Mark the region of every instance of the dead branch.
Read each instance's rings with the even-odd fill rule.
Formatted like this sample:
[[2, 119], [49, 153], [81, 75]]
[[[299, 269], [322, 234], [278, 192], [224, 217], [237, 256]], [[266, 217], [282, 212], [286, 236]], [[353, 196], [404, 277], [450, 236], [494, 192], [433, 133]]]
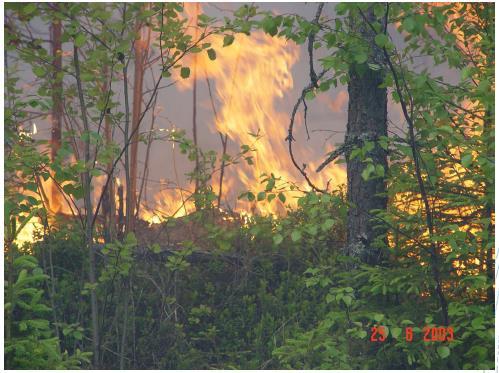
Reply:
[[[307, 165], [305, 163], [300, 167], [295, 159], [291, 142], [296, 141], [293, 136], [294, 123], [296, 114], [301, 103], [305, 103], [305, 111], [307, 108], [305, 101], [306, 94], [318, 86], [318, 82], [326, 73], [329, 69], [324, 69], [317, 75], [315, 72], [313, 65], [313, 45], [315, 41], [316, 32], [312, 31], [309, 36], [308, 41], [308, 46], [310, 74], [311, 82], [303, 89], [299, 98], [293, 108], [288, 129], [288, 135], [285, 139], [288, 143], [288, 149], [292, 162], [295, 167], [302, 175], [313, 190], [322, 193], [326, 193], [328, 189], [319, 189], [310, 179], [305, 170]], [[313, 23], [317, 24], [321, 14], [324, 4], [325, 3], [320, 3], [317, 10]]]
[[[310, 80], [313, 84], [315, 88], [318, 88], [318, 77], [314, 70], [313, 51], [315, 39], [318, 30], [313, 30], [308, 37], [308, 50], [309, 58], [310, 76]], [[319, 3], [315, 16], [314, 21], [313, 19], [312, 24], [319, 28], [319, 19], [323, 9], [325, 3]]]

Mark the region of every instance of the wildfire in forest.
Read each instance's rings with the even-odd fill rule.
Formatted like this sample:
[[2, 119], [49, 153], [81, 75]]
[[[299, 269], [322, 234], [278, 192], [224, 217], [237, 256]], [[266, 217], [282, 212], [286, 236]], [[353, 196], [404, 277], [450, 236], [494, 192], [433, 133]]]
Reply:
[[[215, 35], [208, 39], [216, 51], [217, 56], [216, 61], [211, 61], [207, 53], [197, 54], [189, 62], [191, 69], [196, 71], [195, 77], [179, 81], [178, 87], [183, 90], [193, 89], [194, 78], [201, 84], [206, 84], [207, 80], [212, 81], [216, 95], [212, 99], [220, 103], [220, 107], [214, 107], [213, 121], [210, 125], [210, 131], [228, 136], [229, 140], [240, 146], [249, 146], [256, 151], [246, 155], [251, 156], [250, 164], [244, 161], [226, 168], [223, 181], [223, 190], [233, 198], [239, 193], [249, 190], [256, 193], [265, 189], [260, 180], [263, 174], [272, 174], [286, 182], [297, 182], [297, 186], [302, 190], [309, 190], [308, 185], [293, 167], [285, 140], [289, 123], [289, 112], [280, 112], [275, 109], [276, 102], [285, 98], [286, 93], [293, 89], [293, 78], [290, 70], [300, 57], [299, 47], [281, 38], [274, 38], [257, 31], [250, 36], [239, 34], [231, 46], [223, 47], [223, 35]], [[178, 191], [162, 191], [155, 196], [155, 204], [158, 210], [172, 214], [182, 215], [192, 209], [192, 203], [188, 202], [186, 207], [178, 209], [184, 199]], [[254, 212], [279, 214], [285, 211], [284, 204], [277, 199], [270, 202], [261, 201], [257, 204], [240, 200], [235, 208], [236, 211], [250, 213]], [[324, 187], [330, 179], [333, 185], [339, 185], [346, 180], [346, 172], [338, 166], [333, 166], [316, 176], [314, 181]], [[195, 24], [197, 4], [189, 4], [184, 5], [191, 25]], [[286, 203], [293, 203], [297, 192], [286, 190]], [[301, 159], [311, 159], [312, 150], [303, 149], [300, 155]], [[218, 171], [212, 178], [213, 191], [218, 192]], [[155, 215], [152, 211], [142, 211], [142, 217], [148, 220]], [[315, 170], [315, 165], [311, 163], [308, 167]], [[196, 30], [192, 29], [191, 33], [195, 36]]]
[[[223, 47], [223, 35], [213, 35], [206, 41], [211, 43], [217, 54], [216, 61], [211, 61], [205, 52], [188, 57], [184, 64], [197, 72], [188, 79], [182, 79], [178, 75], [176, 87], [181, 90], [192, 90], [194, 79], [200, 84], [211, 84], [213, 96], [213, 120], [208, 123], [210, 132], [227, 136], [232, 145], [237, 148], [249, 146], [252, 150], [239, 159], [237, 164], [228, 165], [224, 170], [222, 208], [226, 199], [237, 201], [235, 206], [229, 207], [237, 213], [285, 214], [285, 205], [294, 205], [300, 190], [310, 190], [306, 182], [293, 167], [285, 140], [288, 128], [290, 112], [277, 111], [276, 104], [279, 100], [290, 99], [294, 101], [297, 97], [286, 96], [292, 89], [294, 84], [291, 69], [300, 57], [300, 50], [298, 46], [281, 38], [270, 37], [262, 32], [255, 32], [249, 37], [238, 33], [232, 46]], [[194, 211], [194, 203], [191, 196], [194, 191], [193, 183], [186, 186], [172, 184], [163, 180], [160, 190], [152, 199], [142, 198], [139, 213], [140, 218], [152, 223], [160, 223], [165, 217], [186, 215]], [[250, 191], [256, 194], [266, 188], [261, 179], [263, 175], [274, 175], [277, 181], [276, 186], [286, 197], [285, 203], [276, 198], [271, 201], [250, 202], [236, 197], [243, 192]], [[316, 184], [323, 187], [329, 182], [337, 186], [346, 180], [346, 172], [340, 166], [330, 166], [327, 170], [312, 176]], [[47, 203], [53, 212], [73, 214], [66, 200], [47, 195]], [[190, 20], [190, 31], [195, 38], [197, 31], [195, 26], [200, 5], [186, 3], [185, 14]], [[92, 181], [94, 210], [101, 195], [106, 176], [97, 176]], [[296, 148], [299, 158], [305, 160], [314, 159], [313, 150], [304, 146]], [[218, 194], [220, 169], [219, 163], [210, 181], [213, 192]], [[23, 235], [25, 241], [39, 223], [29, 223]], [[171, 157], [178, 162], [182, 159], [173, 142]], [[48, 191], [52, 190], [51, 181], [42, 181], [42, 187]], [[153, 33], [149, 36], [151, 46], [159, 35]], [[297, 118], [296, 127], [304, 126], [301, 118]], [[315, 169], [316, 164], [309, 162], [308, 169]], [[293, 191], [288, 187], [294, 183]], [[175, 109], [166, 107], [166, 111]], [[116, 207], [119, 202], [116, 195]]]
[[[297, 99], [286, 95], [293, 89], [294, 83], [291, 70], [300, 58], [300, 47], [281, 38], [270, 37], [262, 32], [256, 32], [249, 36], [237, 34], [233, 44], [223, 48], [223, 35], [213, 35], [205, 41], [211, 43], [216, 52], [216, 61], [212, 61], [206, 53], [198, 53], [184, 61], [195, 73], [185, 80], [176, 75], [178, 90], [194, 90], [194, 80], [199, 84], [211, 84], [213, 95], [210, 99], [213, 109], [213, 120], [208, 123], [210, 131], [215, 135], [219, 133], [238, 147], [248, 146], [256, 151], [246, 154], [251, 160], [240, 159], [238, 164], [226, 166], [223, 180], [223, 195], [233, 200], [242, 192], [250, 190], [255, 194], [264, 190], [266, 186], [261, 183], [262, 175], [272, 175], [281, 180], [287, 204], [293, 205], [298, 192], [285, 188], [286, 182], [293, 182], [300, 190], [309, 190], [308, 185], [293, 167], [284, 138], [287, 134], [290, 113], [277, 110], [276, 103], [287, 98]], [[160, 223], [165, 217], [186, 215], [194, 211], [194, 203], [191, 196], [194, 191], [193, 182], [187, 187], [162, 180], [160, 189], [150, 201], [143, 197], [139, 212], [141, 218], [151, 223]], [[285, 205], [276, 198], [271, 201], [250, 202], [240, 199], [235, 206], [231, 206], [236, 212], [243, 213], [281, 214], [285, 212]], [[330, 179], [335, 186], [345, 182], [346, 176], [344, 169], [338, 166], [330, 166], [319, 174], [312, 174], [315, 184], [324, 187]], [[197, 14], [201, 11], [199, 4], [186, 3], [185, 14], [190, 21], [189, 31], [194, 38], [198, 32], [196, 25]], [[415, 212], [420, 210], [420, 201], [415, 195], [407, 196], [398, 195], [394, 202]], [[102, 176], [93, 179], [93, 202], [95, 208], [106, 179]], [[56, 211], [71, 214], [66, 202], [50, 200], [50, 205]], [[212, 190], [217, 194], [219, 185], [220, 164], [210, 180]], [[313, 159], [312, 150], [305, 147], [298, 150], [300, 159]], [[31, 236], [34, 226], [30, 223], [23, 234], [26, 239]], [[173, 142], [171, 157], [181, 159]], [[152, 46], [159, 35], [152, 33], [150, 42]], [[308, 169], [316, 169], [315, 165], [309, 162]], [[338, 111], [338, 107], [331, 105], [332, 111]], [[297, 126], [304, 125], [298, 118]], [[451, 175], [451, 170], [443, 170], [447, 174]], [[457, 36], [460, 30], [454, 30]], [[164, 110], [176, 110], [168, 107]], [[455, 178], [460, 171], [455, 171]]]

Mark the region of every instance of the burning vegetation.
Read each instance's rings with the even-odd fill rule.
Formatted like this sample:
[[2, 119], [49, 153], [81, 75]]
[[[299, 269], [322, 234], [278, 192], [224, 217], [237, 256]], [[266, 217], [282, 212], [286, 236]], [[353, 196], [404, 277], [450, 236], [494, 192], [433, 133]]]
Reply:
[[[484, 3], [325, 3], [285, 6], [182, 3], [9, 3], [5, 10], [5, 242], [5, 364], [7, 368], [233, 369], [490, 369], [494, 364], [494, 94], [495, 90], [494, 7]], [[424, 330], [447, 331], [427, 343]], [[381, 340], [372, 336], [383, 329]]]

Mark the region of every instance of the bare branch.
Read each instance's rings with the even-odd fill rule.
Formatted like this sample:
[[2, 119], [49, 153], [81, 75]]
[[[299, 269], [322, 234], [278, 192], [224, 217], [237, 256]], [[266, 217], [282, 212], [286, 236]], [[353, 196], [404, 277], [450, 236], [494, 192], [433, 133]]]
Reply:
[[[313, 30], [308, 37], [308, 53], [309, 55], [310, 79], [313, 84], [315, 88], [318, 88], [318, 78], [314, 69], [313, 53], [315, 38], [317, 31]], [[325, 3], [319, 3], [314, 20], [313, 19], [312, 24], [318, 28], [319, 28], [319, 19], [323, 9]]]
[[[288, 146], [289, 152], [292, 162], [295, 167], [302, 175], [313, 190], [323, 193], [327, 192], [327, 188], [324, 190], [317, 187], [309, 178], [305, 170], [307, 165], [305, 163], [300, 167], [295, 159], [292, 146], [292, 142], [295, 141], [293, 135], [293, 131], [296, 114], [301, 102], [303, 103], [305, 109], [304, 113], [305, 119], [305, 123], [307, 134], [310, 138], [308, 131], [306, 120], [307, 110], [307, 106], [305, 102], [305, 97], [307, 93], [318, 87], [318, 82], [325, 74], [328, 70], [326, 69], [322, 70], [318, 76], [315, 72], [313, 64], [313, 46], [316, 34], [317, 31], [313, 30], [308, 37], [308, 48], [309, 60], [310, 76], [311, 82], [303, 89], [301, 94], [293, 109], [290, 120], [290, 123], [288, 129], [288, 135], [284, 141], [288, 141]], [[317, 9], [315, 17], [312, 23], [318, 27], [318, 22], [324, 6], [324, 3], [320, 3]]]
[[[311, 181], [306, 172], [306, 163], [301, 168], [298, 164], [294, 156], [292, 146], [292, 142], [295, 141], [293, 135], [293, 131], [296, 113], [300, 105], [304, 100], [306, 94], [314, 89], [314, 83], [312, 82], [303, 89], [301, 95], [295, 105], [292, 112], [288, 129], [288, 135], [285, 139], [285, 141], [288, 141], [288, 148], [289, 152], [292, 162], [296, 169], [300, 172], [307, 182], [312, 189], [318, 192], [325, 193], [328, 191], [319, 188]], [[325, 74], [328, 70], [324, 70], [319, 74], [318, 79], [321, 79]]]

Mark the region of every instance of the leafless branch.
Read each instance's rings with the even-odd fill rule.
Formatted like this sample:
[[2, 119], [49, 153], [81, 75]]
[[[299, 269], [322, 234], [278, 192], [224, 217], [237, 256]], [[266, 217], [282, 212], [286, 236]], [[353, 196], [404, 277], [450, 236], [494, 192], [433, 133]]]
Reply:
[[[301, 95], [298, 100], [294, 106], [291, 116], [290, 123], [288, 129], [288, 135], [285, 139], [285, 141], [288, 141], [288, 148], [289, 152], [292, 162], [296, 169], [300, 172], [307, 182], [310, 187], [315, 191], [323, 193], [327, 192], [327, 188], [326, 190], [318, 188], [310, 179], [307, 174], [306, 170], [306, 164], [303, 164], [301, 168], [295, 159], [292, 146], [292, 142], [295, 141], [293, 134], [295, 119], [296, 114], [301, 103], [304, 101], [306, 94], [314, 89], [314, 83], [312, 82], [303, 89]], [[328, 70], [324, 70], [318, 75], [318, 79], [321, 79], [325, 74]]]
[[[304, 88], [298, 100], [293, 108], [288, 129], [288, 135], [284, 141], [288, 141], [288, 149], [292, 162], [296, 169], [300, 172], [307, 182], [310, 187], [315, 191], [323, 193], [327, 192], [327, 186], [325, 190], [317, 187], [310, 179], [306, 171], [305, 170], [307, 165], [305, 163], [300, 167], [297, 162], [293, 153], [292, 142], [294, 141], [293, 132], [296, 114], [301, 103], [305, 104], [305, 117], [306, 119], [307, 107], [304, 100], [307, 93], [318, 87], [318, 81], [325, 75], [328, 70], [326, 69], [322, 70], [318, 76], [315, 72], [313, 64], [313, 46], [315, 39], [316, 31], [313, 31], [309, 34], [308, 41], [309, 65], [311, 82]], [[320, 3], [317, 10], [313, 23], [318, 26], [318, 22], [324, 5], [324, 3]], [[308, 128], [307, 133], [308, 135]]]
[[[315, 88], [318, 88], [318, 78], [314, 69], [313, 53], [315, 38], [317, 30], [312, 30], [308, 36], [308, 43], [309, 65], [310, 69], [309, 73], [310, 77], [310, 80], [313, 84]], [[323, 9], [325, 3], [319, 3], [314, 19], [312, 23], [315, 27], [319, 28], [319, 19]]]

